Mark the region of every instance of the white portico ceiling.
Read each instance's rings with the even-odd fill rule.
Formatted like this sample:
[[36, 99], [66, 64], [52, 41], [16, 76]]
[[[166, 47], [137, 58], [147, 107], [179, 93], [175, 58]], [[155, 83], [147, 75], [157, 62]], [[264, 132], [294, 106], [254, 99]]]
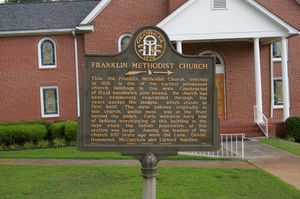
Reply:
[[168, 35], [171, 41], [182, 41], [186, 42], [224, 40], [248, 40], [254, 38], [260, 38], [260, 41], [265, 44], [274, 42], [282, 37], [288, 37], [299, 34], [297, 30], [271, 12], [264, 7], [253, 0], [226, 0], [226, 9], [212, 9], [212, 0], [190, 0], [183, 5], [162, 21], [157, 26], [163, 29]]

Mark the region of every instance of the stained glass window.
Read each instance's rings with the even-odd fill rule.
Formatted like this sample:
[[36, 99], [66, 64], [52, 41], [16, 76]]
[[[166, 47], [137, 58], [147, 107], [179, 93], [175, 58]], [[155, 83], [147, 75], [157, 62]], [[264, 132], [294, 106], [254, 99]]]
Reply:
[[41, 87], [41, 94], [42, 116], [45, 117], [58, 117], [59, 115], [58, 96], [58, 91], [56, 86], [52, 86], [48, 87]]
[[283, 94], [282, 79], [274, 79], [274, 105], [283, 105]]
[[50, 40], [46, 40], [42, 42], [41, 47], [41, 58], [42, 66], [51, 65], [55, 65], [55, 52], [54, 43]]
[[125, 49], [128, 45], [132, 36], [131, 34], [127, 33], [125, 34], [123, 34], [119, 39], [119, 45], [118, 43], [119, 47], [119, 51], [121, 51]]
[[56, 49], [55, 42], [50, 38], [47, 37], [40, 40], [38, 45], [39, 61], [39, 68], [56, 68]]
[[277, 43], [273, 43], [273, 58], [281, 58], [281, 54], [282, 50], [281, 46], [281, 42], [275, 42]]

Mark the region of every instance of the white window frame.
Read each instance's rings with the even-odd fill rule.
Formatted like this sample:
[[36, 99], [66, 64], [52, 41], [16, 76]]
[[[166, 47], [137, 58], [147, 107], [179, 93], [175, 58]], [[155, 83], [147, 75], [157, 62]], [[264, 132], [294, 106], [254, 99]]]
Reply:
[[123, 38], [124, 37], [128, 36], [132, 37], [132, 34], [128, 33], [124, 33], [126, 34], [123, 34], [119, 37], [118, 42], [118, 52], [121, 52], [122, 49], [121, 48], [122, 44], [121, 46], [121, 42]]
[[[41, 86], [40, 89], [40, 94], [41, 108], [42, 118], [57, 117], [59, 117], [60, 116], [59, 111], [59, 97], [58, 86]], [[44, 98], [43, 93], [44, 95], [44, 89], [52, 89], [54, 88], [56, 89], [57, 105], [57, 114], [45, 114], [44, 109]]]
[[[271, 47], [272, 51], [271, 56], [272, 54], [272, 60], [276, 62], [277, 61], [282, 61], [282, 60], [281, 56], [280, 58], [274, 58], [273, 55], [273, 44], [276, 43], [278, 42], [273, 42], [275, 43], [272, 43], [272, 49]], [[286, 48], [287, 52], [287, 60], [289, 60], [289, 50], [288, 39], [286, 39], [287, 49]], [[282, 41], [277, 41], [280, 42]]]
[[[210, 1], [212, 2], [212, 10], [226, 10], [227, 8], [227, 0], [214, 0]], [[221, 1], [225, 2], [225, 7], [216, 8], [215, 5], [215, 1]]]
[[[38, 44], [38, 56], [39, 68], [42, 69], [53, 68], [57, 68], [57, 57], [56, 44], [54, 40], [52, 38], [48, 37], [45, 37], [41, 39]], [[44, 66], [42, 65], [41, 52], [41, 46], [42, 42], [46, 41], [44, 40], [49, 40], [53, 42], [54, 46], [55, 63], [54, 65], [48, 65]]]

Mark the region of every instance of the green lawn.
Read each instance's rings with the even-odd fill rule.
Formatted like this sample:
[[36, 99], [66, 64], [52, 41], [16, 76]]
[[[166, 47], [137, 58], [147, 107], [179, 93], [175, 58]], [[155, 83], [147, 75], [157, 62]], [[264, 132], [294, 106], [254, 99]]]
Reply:
[[300, 155], [300, 144], [295, 142], [285, 140], [276, 138], [266, 138], [262, 140], [261, 141], [261, 142], [278, 148], [292, 153], [298, 155]]
[[[113, 160], [128, 159], [134, 159], [134, 158], [127, 156], [122, 156], [120, 152], [82, 152], [78, 151], [76, 147], [66, 147], [62, 148], [56, 148], [38, 149], [20, 150], [4, 151], [0, 151], [0, 158], [13, 158], [36, 159], [109, 159]], [[214, 158], [195, 156], [182, 155], [179, 155], [175, 156], [171, 156], [164, 159], [165, 160], [231, 160], [233, 159], [225, 158]]]
[[[131, 199], [138, 198], [142, 198], [142, 193], [143, 179], [140, 175], [141, 171], [140, 167], [122, 167], [110, 166], [104, 167], [88, 166], [47, 166], [25, 165], [0, 165], [0, 198], [71, 198], [73, 199], [80, 198], [122, 199], [127, 198]], [[159, 167], [156, 187], [157, 198], [181, 198], [195, 199], [203, 198], [207, 199], [220, 198], [243, 198], [286, 199], [299, 198], [300, 191], [276, 177], [260, 169], [235, 169], [215, 168], [171, 167], [167, 168]]]

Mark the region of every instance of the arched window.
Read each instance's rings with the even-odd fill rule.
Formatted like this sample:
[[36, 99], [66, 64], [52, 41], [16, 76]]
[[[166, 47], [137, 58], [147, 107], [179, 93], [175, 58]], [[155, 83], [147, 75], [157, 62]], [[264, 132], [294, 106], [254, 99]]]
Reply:
[[38, 45], [39, 63], [39, 68], [55, 68], [57, 67], [56, 62], [56, 48], [54, 40], [53, 40], [50, 38], [44, 38], [40, 40]]
[[132, 34], [126, 33], [122, 35], [119, 37], [118, 46], [118, 48], [119, 52], [126, 48], [129, 43], [132, 36]]
[[215, 55], [216, 57], [216, 74], [223, 74], [224, 72], [224, 61], [221, 55], [218, 53], [212, 50], [208, 50], [201, 52], [199, 55], [203, 56], [208, 55]]

